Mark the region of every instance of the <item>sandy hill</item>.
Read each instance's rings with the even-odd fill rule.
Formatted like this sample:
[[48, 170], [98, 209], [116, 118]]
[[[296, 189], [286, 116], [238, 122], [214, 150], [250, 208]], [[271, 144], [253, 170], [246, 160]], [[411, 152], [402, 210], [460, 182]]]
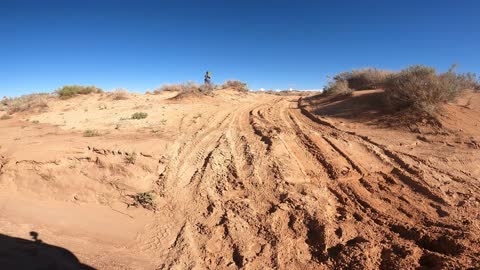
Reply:
[[[401, 117], [379, 110], [381, 90], [356, 92], [352, 97], [339, 99], [319, 97], [280, 96], [263, 93], [246, 93], [225, 90], [215, 92], [213, 96], [172, 99], [177, 93], [154, 95], [129, 94], [126, 99], [115, 100], [108, 94], [84, 95], [65, 100], [49, 99], [47, 108], [38, 112], [20, 112], [0, 122], [0, 246], [16, 253], [0, 252], [0, 261], [26, 266], [24, 258], [35, 249], [35, 265], [51, 265], [71, 269], [86, 267], [101, 269], [299, 269], [473, 269], [479, 265], [480, 244], [480, 93], [469, 92], [457, 101], [446, 105], [436, 121], [403, 122]], [[136, 113], [143, 113], [143, 117], [131, 117]], [[30, 242], [13, 237], [35, 240]]]

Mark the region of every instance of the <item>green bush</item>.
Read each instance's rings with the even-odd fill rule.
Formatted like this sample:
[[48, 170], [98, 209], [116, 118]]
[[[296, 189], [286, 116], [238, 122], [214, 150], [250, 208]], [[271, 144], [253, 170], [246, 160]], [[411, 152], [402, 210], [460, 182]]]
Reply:
[[454, 66], [448, 72], [437, 74], [434, 68], [421, 65], [416, 65], [407, 68], [398, 73], [391, 75], [385, 84], [385, 92], [387, 103], [393, 108], [399, 110], [407, 108], [426, 113], [431, 115], [435, 113], [439, 105], [453, 100], [462, 93], [465, 89], [471, 88], [478, 84], [473, 74], [458, 74], [454, 72]]
[[241, 81], [237, 80], [227, 80], [219, 87], [222, 89], [230, 89], [242, 92], [248, 92], [249, 90], [248, 85], [245, 83]]
[[84, 95], [94, 93], [101, 93], [104, 91], [94, 86], [84, 86], [74, 85], [70, 85], [68, 86], [64, 86], [61, 88], [56, 90], [55, 92], [59, 97], [63, 99], [67, 99], [78, 95]]
[[138, 120], [147, 118], [148, 114], [143, 112], [137, 112], [133, 114], [132, 113], [131, 119]]

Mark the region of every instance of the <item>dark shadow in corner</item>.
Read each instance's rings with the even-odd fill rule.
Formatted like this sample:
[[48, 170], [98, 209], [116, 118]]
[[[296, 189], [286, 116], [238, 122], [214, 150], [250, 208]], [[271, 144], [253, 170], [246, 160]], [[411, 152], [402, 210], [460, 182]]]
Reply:
[[81, 263], [73, 253], [66, 249], [44, 243], [38, 237], [38, 233], [33, 231], [29, 233], [33, 237], [33, 241], [20, 238], [11, 237], [0, 233], [0, 269], [30, 270], [45, 269], [52, 270], [71, 269], [75, 270], [79, 269], [86, 270], [92, 270], [96, 269]]

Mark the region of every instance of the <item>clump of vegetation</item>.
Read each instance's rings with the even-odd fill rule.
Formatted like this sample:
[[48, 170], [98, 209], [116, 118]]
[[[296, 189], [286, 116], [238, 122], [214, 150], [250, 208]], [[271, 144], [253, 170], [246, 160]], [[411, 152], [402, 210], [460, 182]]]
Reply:
[[0, 102], [0, 111], [6, 111], [9, 103], [10, 101], [10, 99], [6, 97], [3, 97], [1, 101]]
[[137, 207], [140, 206], [146, 209], [155, 211], [156, 209], [156, 205], [153, 192], [149, 191], [151, 192], [143, 192], [132, 195], [128, 195], [135, 201], [131, 204], [128, 205]]
[[88, 86], [72, 85], [68, 85], [56, 90], [55, 93], [62, 99], [66, 99], [71, 98], [78, 95], [85, 95], [93, 93], [103, 93], [103, 90], [94, 86]]
[[241, 81], [237, 80], [227, 80], [219, 87], [222, 89], [232, 89], [241, 92], [248, 92], [249, 90], [248, 85], [245, 83]]
[[283, 90], [277, 91], [271, 90], [268, 90], [264, 91], [255, 91], [251, 93], [260, 94], [268, 94], [280, 96], [308, 96], [314, 94], [319, 94], [322, 92], [320, 91], [313, 91], [293, 90]]
[[182, 85], [180, 84], [165, 84], [158, 88], [153, 91], [153, 94], [160, 94], [164, 92], [181, 92], [182, 90]]
[[393, 72], [388, 71], [384, 70], [380, 70], [375, 68], [367, 68], [363, 69], [355, 70], [339, 73], [332, 78], [336, 82], [347, 81], [348, 87], [354, 90], [361, 90], [382, 88], [389, 77]]
[[136, 152], [132, 152], [132, 153], [125, 156], [124, 160], [126, 164], [134, 165], [137, 159], [137, 155]]
[[50, 95], [46, 93], [35, 93], [31, 94], [22, 96], [15, 98], [3, 98], [1, 102], [2, 110], [6, 110], [8, 114], [13, 114], [18, 112], [31, 111], [33, 110], [40, 111], [48, 108], [48, 99]]
[[93, 137], [100, 136], [99, 132], [96, 130], [92, 130], [88, 129], [84, 131], [83, 136], [86, 137]]
[[184, 82], [186, 83], [176, 84], [166, 84], [157, 89], [156, 89], [152, 92], [155, 94], [160, 94], [163, 92], [193, 92], [197, 91], [197, 93], [200, 89], [200, 86], [193, 82]]
[[346, 97], [352, 95], [354, 90], [350, 88], [349, 87], [348, 82], [345, 80], [338, 80], [334, 81], [331, 81], [324, 90], [322, 94], [322, 95], [327, 96], [342, 96]]
[[109, 92], [109, 97], [110, 97], [114, 100], [127, 100], [129, 98], [128, 95], [128, 91], [123, 89], [119, 89], [115, 90], [110, 93]]
[[193, 82], [185, 82], [187, 83], [165, 85], [154, 91], [154, 94], [159, 94], [163, 92], [179, 92], [173, 99], [178, 99], [190, 97], [199, 97], [207, 95], [211, 95], [213, 91], [217, 88], [212, 84], [207, 84], [199, 85]]
[[12, 118], [10, 115], [6, 114], [5, 114], [1, 116], [0, 119], [1, 120], [7, 120]]
[[458, 74], [454, 72], [455, 65], [447, 72], [438, 74], [434, 68], [421, 65], [416, 65], [407, 68], [398, 73], [391, 75], [385, 84], [385, 94], [387, 102], [392, 108], [397, 110], [408, 109], [433, 115], [440, 104], [452, 101], [464, 91], [469, 88], [475, 87], [478, 83], [476, 76], [470, 73], [464, 74]]
[[148, 117], [148, 114], [144, 112], [137, 112], [133, 114], [132, 113], [131, 119], [137, 120], [144, 119]]

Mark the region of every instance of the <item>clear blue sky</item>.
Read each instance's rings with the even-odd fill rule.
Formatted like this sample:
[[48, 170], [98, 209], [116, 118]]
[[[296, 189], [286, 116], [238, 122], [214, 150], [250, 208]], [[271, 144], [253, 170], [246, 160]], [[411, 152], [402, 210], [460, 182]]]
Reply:
[[36, 91], [50, 91], [67, 84], [81, 84], [96, 85], [107, 90], [120, 87], [142, 92], [162, 84], [192, 80], [201, 82], [206, 69], [212, 70], [214, 82], [219, 83], [227, 79], [239, 79], [245, 81], [254, 89], [298, 88], [303, 89], [322, 88], [327, 76], [345, 70], [370, 66], [394, 70], [420, 62], [445, 71], [453, 62], [460, 65], [459, 71], [480, 72], [480, 0], [368, 1], [258, 0], [192, 1], [174, 0], [169, 1], [119, 0], [106, 1], [96, 0], [30, 0], [0, 0], [0, 95], [16, 96]]

